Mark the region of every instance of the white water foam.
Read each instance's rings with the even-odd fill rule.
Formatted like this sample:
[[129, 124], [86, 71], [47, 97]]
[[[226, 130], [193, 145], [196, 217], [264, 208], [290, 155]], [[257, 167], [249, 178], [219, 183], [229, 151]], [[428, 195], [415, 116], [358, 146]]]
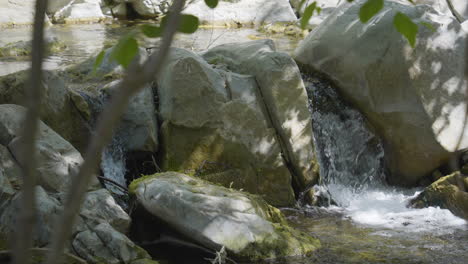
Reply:
[[379, 189], [375, 188], [364, 189], [354, 193], [349, 187], [337, 184], [329, 184], [328, 188], [333, 198], [340, 206], [331, 206], [330, 210], [340, 211], [341, 213], [350, 218], [355, 222], [366, 226], [392, 229], [410, 232], [430, 232], [440, 234], [445, 234], [452, 233], [458, 229], [466, 229], [468, 223], [464, 220], [452, 214], [449, 210], [436, 207], [431, 207], [420, 209], [411, 208], [407, 207], [408, 202], [419, 194], [420, 190], [401, 190], [386, 188]]

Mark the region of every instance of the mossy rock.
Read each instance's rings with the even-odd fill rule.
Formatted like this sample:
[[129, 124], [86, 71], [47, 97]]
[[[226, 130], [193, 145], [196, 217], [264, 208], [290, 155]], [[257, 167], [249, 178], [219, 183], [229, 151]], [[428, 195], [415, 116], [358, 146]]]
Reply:
[[245, 261], [254, 261], [295, 256], [303, 256], [312, 253], [320, 247], [320, 242], [315, 238], [307, 234], [296, 230], [290, 227], [280, 210], [269, 205], [261, 197], [212, 184], [201, 179], [175, 172], [164, 172], [138, 179], [132, 182], [129, 188], [130, 192], [149, 213], [158, 218], [185, 236], [190, 237], [196, 242], [216, 252], [223, 245], [231, 258]]
[[[0, 57], [30, 57], [32, 50], [32, 41], [19, 41], [15, 42], [9, 43], [2, 47], [0, 47]], [[63, 51], [67, 48], [66, 44], [56, 39], [51, 39], [46, 44], [46, 54], [55, 54], [59, 53]]]
[[[454, 214], [465, 219], [468, 219], [468, 191], [468, 178], [460, 174], [460, 172], [456, 172], [452, 174], [441, 178], [429, 186], [414, 199], [409, 203], [416, 208], [421, 208], [431, 206], [438, 206], [449, 210]], [[461, 184], [464, 190], [459, 189]]]

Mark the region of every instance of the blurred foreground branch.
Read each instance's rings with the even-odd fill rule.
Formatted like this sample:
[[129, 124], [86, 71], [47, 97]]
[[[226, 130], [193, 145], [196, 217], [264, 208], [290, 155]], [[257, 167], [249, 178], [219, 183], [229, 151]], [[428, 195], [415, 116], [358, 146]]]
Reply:
[[130, 98], [135, 94], [147, 83], [155, 79], [161, 70], [170, 48], [175, 33], [180, 22], [180, 13], [186, 0], [175, 0], [172, 6], [172, 12], [170, 12], [167, 25], [164, 30], [162, 38], [162, 43], [159, 52], [153, 54], [142, 66], [137, 63], [132, 63], [129, 67], [124, 78], [120, 83], [116, 93], [111, 99], [110, 104], [100, 115], [95, 135], [92, 139], [84, 157], [84, 161], [77, 176], [73, 179], [71, 188], [68, 194], [62, 215], [57, 223], [58, 225], [54, 233], [52, 241], [52, 250], [46, 261], [47, 264], [58, 264], [62, 258], [64, 248], [72, 231], [72, 228], [75, 222], [89, 184], [98, 165], [99, 159], [103, 149], [111, 140], [113, 129], [118, 123], [120, 117], [127, 107]]
[[32, 48], [32, 62], [30, 72], [30, 77], [25, 91], [27, 103], [27, 110], [21, 135], [23, 143], [21, 146], [21, 155], [23, 160], [27, 161], [22, 167], [23, 183], [21, 201], [21, 207], [19, 219], [19, 226], [21, 227], [16, 234], [14, 242], [14, 263], [19, 264], [25, 264], [30, 263], [31, 259], [32, 235], [35, 227], [36, 205], [35, 193], [36, 177], [36, 147], [35, 142], [38, 132], [40, 109], [42, 94], [42, 65], [44, 54], [44, 29], [45, 13], [47, 9], [48, 0], [36, 0], [35, 9]]

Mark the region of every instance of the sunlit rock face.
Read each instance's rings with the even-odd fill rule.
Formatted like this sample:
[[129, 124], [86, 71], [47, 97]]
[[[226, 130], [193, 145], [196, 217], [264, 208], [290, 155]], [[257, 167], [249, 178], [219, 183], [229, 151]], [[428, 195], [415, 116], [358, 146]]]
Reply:
[[17, 25], [25, 25], [33, 23], [33, 13], [35, 0], [0, 0], [0, 27], [4, 26]]
[[263, 195], [266, 200], [275, 205], [280, 206], [292, 205], [294, 201], [293, 183], [297, 190], [303, 190], [306, 185], [316, 181], [317, 176], [315, 172], [310, 120], [307, 108], [307, 96], [296, 64], [288, 55], [275, 52], [271, 41], [257, 41], [243, 44], [225, 45], [217, 47], [204, 54], [204, 58], [189, 51], [180, 49], [172, 49], [168, 63], [158, 80], [158, 94], [160, 102], [160, 116], [163, 122], [161, 129], [161, 163], [164, 170], [190, 171], [201, 177], [224, 185]]
[[48, 0], [47, 13], [51, 15], [55, 13], [56, 12], [60, 11], [60, 10], [75, 1], [73, 0], [50, 0], [49, 2]]
[[[284, 217], [279, 210], [270, 206], [260, 197], [215, 185], [197, 178], [174, 172], [165, 172], [135, 180], [130, 186], [130, 193], [136, 196], [137, 202], [152, 215], [162, 220], [179, 233], [208, 248], [217, 251], [224, 246], [231, 258], [237, 258], [245, 260], [254, 260], [290, 256], [298, 256], [312, 252], [321, 245], [317, 240], [288, 226]], [[148, 230], [152, 230], [149, 226]]]
[[53, 21], [59, 23], [66, 23], [89, 22], [95, 22], [100, 21], [105, 18], [104, 14], [102, 13], [101, 6], [101, 0], [75, 0], [75, 1], [56, 12], [53, 16]]
[[[308, 70], [316, 70], [326, 75], [336, 83], [341, 93], [361, 111], [375, 127], [384, 140], [386, 161], [390, 172], [389, 181], [394, 184], [413, 185], [435, 168], [445, 163], [454, 151], [468, 147], [468, 130], [464, 126], [466, 115], [466, 81], [464, 77], [465, 35], [458, 22], [454, 19], [436, 12], [429, 6], [423, 5], [414, 7], [388, 2], [382, 10], [366, 24], [362, 24], [358, 19], [359, 8], [366, 1], [362, 0], [343, 5], [330, 17], [310, 34], [296, 51], [296, 60]], [[396, 12], [403, 12], [417, 24], [426, 23], [432, 24], [436, 31], [420, 26], [415, 49], [411, 48], [407, 41], [394, 29], [393, 20]]]
[[210, 24], [226, 24], [230, 25], [243, 24], [248, 24], [250, 23], [257, 24], [279, 22], [293, 22], [297, 20], [293, 10], [288, 0], [220, 0], [217, 7], [213, 10], [206, 5], [204, 0], [196, 0], [191, 3], [190, 2], [184, 12], [185, 13], [192, 14], [198, 17], [202, 22]]

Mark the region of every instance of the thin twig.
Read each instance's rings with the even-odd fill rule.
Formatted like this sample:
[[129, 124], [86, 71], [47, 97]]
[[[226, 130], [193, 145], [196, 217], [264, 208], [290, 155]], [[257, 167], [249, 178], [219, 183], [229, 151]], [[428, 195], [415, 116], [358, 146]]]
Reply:
[[125, 192], [129, 193], [128, 192], [128, 188], [124, 186], [113, 180], [103, 176], [98, 176], [96, 177], [102, 180], [110, 183], [118, 187]]
[[51, 264], [55, 264], [59, 263], [63, 255], [63, 251], [71, 232], [88, 186], [94, 172], [98, 166], [98, 161], [103, 149], [111, 139], [113, 129], [118, 122], [120, 117], [127, 107], [130, 98], [135, 94], [147, 83], [155, 79], [161, 70], [170, 48], [175, 33], [180, 21], [180, 13], [185, 2], [185, 0], [174, 1], [171, 14], [169, 14], [167, 26], [164, 31], [161, 48], [157, 54], [152, 54], [142, 67], [137, 63], [132, 64], [129, 68], [123, 80], [119, 83], [117, 93], [111, 98], [110, 105], [101, 113], [97, 127], [96, 133], [91, 142], [85, 155], [85, 159], [81, 167], [79, 174], [72, 180], [73, 187], [68, 195], [65, 206], [53, 236], [51, 253], [48, 257], [46, 263]]
[[22, 167], [23, 181], [21, 203], [22, 203], [19, 221], [21, 227], [16, 234], [14, 256], [14, 263], [21, 264], [25, 264], [30, 263], [31, 259], [32, 236], [35, 223], [35, 209], [36, 205], [35, 196], [35, 189], [36, 181], [35, 177], [36, 163], [36, 155], [35, 142], [37, 135], [39, 120], [40, 107], [42, 96], [42, 63], [44, 55], [44, 27], [45, 13], [47, 9], [48, 0], [37, 0], [35, 5], [34, 28], [33, 33], [30, 78], [26, 90], [27, 104], [28, 108], [24, 122], [22, 134], [22, 139], [24, 143], [21, 147], [21, 155], [25, 162]]

